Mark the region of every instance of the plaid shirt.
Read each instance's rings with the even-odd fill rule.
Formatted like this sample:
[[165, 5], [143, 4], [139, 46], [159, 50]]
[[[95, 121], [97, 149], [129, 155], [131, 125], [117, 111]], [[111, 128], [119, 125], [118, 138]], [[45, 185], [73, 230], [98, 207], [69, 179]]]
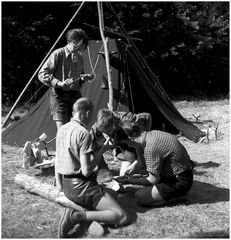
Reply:
[[144, 132], [143, 145], [144, 143], [144, 156], [146, 164], [147, 170], [153, 174], [158, 177], [170, 177], [178, 174], [192, 167], [192, 163], [188, 154], [184, 146], [180, 143], [176, 137], [168, 133], [160, 131], [154, 130], [149, 132]]
[[[72, 55], [68, 49], [66, 45], [65, 47], [57, 49], [52, 53], [48, 59], [44, 64], [38, 74], [38, 77], [41, 82], [46, 85], [55, 87], [58, 81], [63, 81], [69, 78], [78, 79], [83, 72], [84, 72], [83, 65], [83, 56], [80, 54], [76, 54], [74, 61]], [[79, 83], [77, 82], [76, 81], [71, 90], [79, 90]]]
[[58, 131], [56, 138], [56, 158], [55, 167], [57, 172], [66, 175], [77, 174], [81, 172], [80, 156], [84, 154], [91, 153], [92, 151], [92, 140], [89, 131], [82, 125], [77, 121], [72, 118], [70, 122], [62, 126]]

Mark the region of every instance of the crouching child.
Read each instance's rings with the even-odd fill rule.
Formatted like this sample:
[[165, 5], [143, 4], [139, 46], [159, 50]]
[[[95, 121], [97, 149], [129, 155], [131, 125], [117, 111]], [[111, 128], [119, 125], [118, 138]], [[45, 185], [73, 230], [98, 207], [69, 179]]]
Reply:
[[102, 155], [109, 147], [107, 142], [103, 144], [95, 156], [93, 156], [92, 140], [89, 132], [86, 128], [92, 117], [93, 108], [93, 104], [91, 100], [87, 98], [80, 98], [73, 104], [73, 116], [70, 122], [62, 126], [58, 131], [56, 139], [56, 155], [55, 170], [56, 184], [59, 191], [63, 191], [67, 198], [86, 209], [86, 211], [77, 211], [70, 208], [66, 208], [59, 224], [58, 237], [63, 238], [69, 237], [68, 232], [77, 224], [83, 224], [87, 222], [91, 222], [96, 221], [112, 225], [120, 226], [125, 224], [128, 220], [126, 213], [115, 199], [98, 184], [96, 178], [95, 170]]
[[130, 162], [128, 158], [128, 163], [127, 167], [129, 171], [134, 171], [134, 167], [137, 167], [137, 160], [140, 166], [145, 166], [148, 174], [146, 178], [128, 178], [121, 182], [123, 184], [140, 184], [145, 186], [145, 187], [136, 191], [135, 196], [137, 199], [139, 204], [149, 206], [159, 206], [173, 202], [183, 200], [191, 188], [193, 181], [193, 164], [185, 148], [174, 135], [161, 131], [154, 130], [147, 132], [142, 130], [136, 123], [129, 121], [123, 121], [120, 125], [126, 135], [125, 139], [120, 141], [130, 147], [135, 149], [138, 156], [135, 163], [134, 158]]

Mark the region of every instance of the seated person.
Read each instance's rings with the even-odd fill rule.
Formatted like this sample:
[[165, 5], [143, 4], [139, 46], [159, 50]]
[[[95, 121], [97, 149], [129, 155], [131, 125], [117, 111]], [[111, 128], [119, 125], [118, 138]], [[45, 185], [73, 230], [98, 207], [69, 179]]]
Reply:
[[[115, 132], [117, 131], [120, 121], [125, 120], [129, 120], [135, 122], [145, 131], [149, 131], [151, 130], [152, 118], [150, 114], [148, 113], [144, 113], [134, 114], [130, 112], [121, 112], [115, 111], [113, 112], [108, 109], [101, 109], [98, 113], [96, 122], [92, 127], [90, 131], [93, 141], [94, 147], [94, 151], [97, 151], [100, 147], [105, 141], [105, 137], [111, 137], [113, 140], [115, 137]], [[108, 169], [108, 167], [103, 158], [102, 158], [98, 166], [99, 169], [104, 169], [102, 168]], [[125, 161], [121, 166], [120, 175], [124, 175], [125, 173], [123, 169], [125, 169], [128, 163]], [[135, 157], [133, 156], [135, 152], [133, 149], [133, 154], [128, 151], [124, 152], [126, 153], [126, 157]], [[119, 154], [118, 150], [122, 148], [117, 148], [116, 155]], [[115, 148], [115, 142], [113, 147], [112, 145], [112, 149]]]
[[[136, 123], [129, 121], [123, 121], [120, 125], [128, 137], [120, 141], [126, 144], [130, 147], [135, 148], [138, 156], [137, 160], [142, 165], [144, 163], [149, 176], [140, 179], [134, 178], [124, 178], [121, 183], [128, 184], [138, 184], [145, 185], [145, 187], [136, 191], [135, 196], [141, 205], [154, 206], [160, 206], [174, 201], [181, 200], [184, 195], [186, 195], [191, 188], [193, 181], [193, 164], [185, 148], [174, 135], [161, 131], [154, 130], [147, 132], [142, 130]], [[127, 165], [130, 165], [130, 172], [132, 172], [131, 165], [134, 169], [136, 165], [133, 160]]]

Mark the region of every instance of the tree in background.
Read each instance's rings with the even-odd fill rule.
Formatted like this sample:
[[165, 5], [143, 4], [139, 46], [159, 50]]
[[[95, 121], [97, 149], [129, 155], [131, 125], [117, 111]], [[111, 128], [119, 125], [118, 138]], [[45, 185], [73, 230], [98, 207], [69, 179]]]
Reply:
[[[229, 2], [156, 2], [111, 2], [125, 28], [131, 36], [143, 40], [134, 42], [159, 79], [169, 96], [188, 95], [205, 97], [223, 94], [228, 94], [229, 90]], [[2, 98], [4, 104], [9, 101], [14, 102], [36, 69], [80, 4], [72, 2], [3, 2], [2, 7]], [[90, 37], [94, 39], [99, 39], [97, 6], [95, 2], [87, 2], [83, 9], [70, 27], [81, 27], [85, 29]], [[118, 26], [109, 10], [105, 6], [104, 13], [105, 25], [118, 32]], [[31, 96], [38, 87], [40, 83], [35, 79], [30, 87]], [[64, 44], [66, 38], [62, 38], [57, 47]], [[88, 27], [93, 24], [95, 28]]]
[[179, 95], [212, 96], [219, 94], [227, 94], [229, 90], [229, 2], [193, 2], [189, 3], [181, 2], [148, 2], [146, 3], [137, 3], [129, 4], [129, 9], [126, 4], [121, 4], [117, 7], [120, 17], [126, 28], [132, 36], [140, 37], [144, 41], [136, 43], [141, 52], [145, 55], [147, 61], [155, 73], [159, 78], [163, 86], [170, 95]]

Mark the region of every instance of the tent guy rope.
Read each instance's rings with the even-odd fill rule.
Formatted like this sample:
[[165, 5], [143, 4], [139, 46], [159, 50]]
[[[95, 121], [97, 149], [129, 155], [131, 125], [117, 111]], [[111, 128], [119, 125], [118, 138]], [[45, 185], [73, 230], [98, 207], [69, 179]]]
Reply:
[[[90, 72], [94, 74], [94, 76], [93, 80], [89, 81], [91, 82], [94, 81], [96, 77], [95, 70], [97, 66], [99, 58], [99, 54], [97, 54], [97, 57], [95, 63], [93, 68], [93, 66], [91, 56], [90, 49], [88, 45], [87, 48], [88, 56], [91, 68], [92, 71]], [[100, 53], [103, 48], [103, 45], [102, 45], [99, 51]]]

